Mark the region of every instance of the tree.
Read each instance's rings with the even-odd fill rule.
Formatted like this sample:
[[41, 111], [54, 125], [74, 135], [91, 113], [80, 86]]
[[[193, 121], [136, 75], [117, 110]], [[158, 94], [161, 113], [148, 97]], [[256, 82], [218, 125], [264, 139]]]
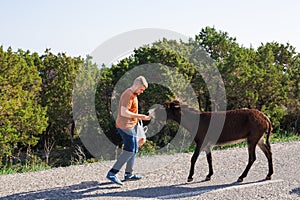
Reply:
[[65, 141], [68, 139], [68, 134], [72, 140], [71, 126], [73, 122], [72, 105], [72, 99], [73, 85], [79, 68], [83, 63], [83, 59], [79, 58], [81, 57], [75, 58], [69, 57], [64, 53], [60, 53], [57, 55], [52, 54], [48, 48], [43, 56], [41, 56], [41, 64], [38, 70], [42, 79], [41, 105], [47, 107], [48, 126], [44, 134], [47, 141], [49, 136], [53, 140], [57, 140], [56, 144], [61, 145], [65, 145]]
[[26, 52], [19, 50], [14, 53], [10, 47], [6, 53], [1, 46], [0, 51], [0, 64], [1, 68], [0, 73], [0, 150], [0, 163], [3, 156], [9, 156], [13, 155], [14, 151], [20, 148], [27, 148], [36, 145], [39, 139], [39, 135], [44, 131], [47, 125], [46, 107], [40, 105], [41, 80], [37, 68], [33, 61], [38, 58], [36, 54], [30, 54], [29, 50]]
[[199, 44], [209, 55], [212, 59], [218, 62], [219, 61], [226, 57], [231, 53], [231, 50], [239, 45], [236, 42], [236, 38], [230, 37], [228, 33], [226, 32], [219, 31], [219, 32], [214, 28], [208, 27], [204, 27], [199, 34], [195, 36], [195, 42]]
[[289, 88], [289, 80], [284, 74], [284, 69], [292, 60], [293, 49], [288, 46], [280, 45], [277, 43], [267, 43], [266, 45], [262, 45], [256, 50], [249, 48], [240, 47], [236, 42], [235, 38], [231, 37], [225, 32], [217, 32], [214, 28], [206, 27], [196, 37], [195, 44], [206, 50], [209, 56], [214, 59], [225, 84], [226, 92], [228, 103], [228, 109], [247, 108], [256, 108], [263, 111], [270, 116], [274, 126], [278, 128], [281, 120], [286, 112], [284, 108], [286, 105]]
[[[282, 76], [280, 80], [281, 80], [281, 88], [284, 92], [286, 99], [284, 103], [281, 103], [283, 108], [285, 109], [285, 115], [282, 120], [280, 125], [282, 129], [292, 131], [296, 133], [300, 133], [300, 103], [299, 99], [300, 99], [299, 93], [300, 83], [299, 84], [300, 76], [300, 66], [299, 53], [297, 53], [294, 47], [288, 43], [286, 44], [280, 44], [276, 42], [271, 42], [273, 43], [268, 43], [264, 45], [266, 49], [267, 48], [271, 49], [274, 57], [274, 63], [273, 65], [277, 67], [279, 72]], [[278, 94], [280, 98], [284, 94]]]

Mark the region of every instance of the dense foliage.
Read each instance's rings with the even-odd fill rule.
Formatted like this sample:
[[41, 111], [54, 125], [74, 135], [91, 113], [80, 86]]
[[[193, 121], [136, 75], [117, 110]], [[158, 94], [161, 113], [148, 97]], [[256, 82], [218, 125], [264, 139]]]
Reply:
[[[55, 55], [48, 50], [42, 55], [20, 50], [15, 52], [10, 48], [5, 50], [0, 46], [0, 163], [13, 162], [14, 158], [20, 159], [20, 152], [30, 152], [31, 148], [36, 152], [42, 152], [42, 158], [49, 158], [52, 149], [59, 149], [59, 147], [72, 148], [76, 152], [83, 148], [75, 129], [76, 119], [73, 115], [72, 102], [75, 80], [80, 70], [86, 71], [85, 76], [80, 79], [89, 80], [89, 84], [95, 86], [95, 107], [99, 123], [105, 134], [116, 145], [120, 145], [121, 141], [115, 129], [114, 113], [111, 109], [113, 98], [117, 98], [120, 92], [114, 93], [115, 86], [126, 73], [138, 66], [145, 66], [145, 71], [151, 75], [151, 67], [157, 67], [161, 70], [160, 79], [168, 79], [168, 86], [154, 83], [139, 97], [140, 112], [145, 113], [153, 104], [161, 104], [165, 101], [180, 97], [183, 102], [190, 103], [190, 99], [184, 97], [186, 83], [179, 81], [182, 77], [190, 83], [196, 95], [197, 107], [203, 111], [220, 109], [208, 92], [213, 88], [208, 88], [207, 79], [213, 79], [209, 73], [204, 78], [201, 72], [207, 70], [207, 64], [212, 62], [217, 68], [223, 80], [226, 93], [227, 109], [250, 108], [257, 108], [269, 116], [276, 130], [282, 129], [296, 134], [300, 134], [300, 55], [292, 45], [273, 42], [262, 44], [257, 49], [244, 47], [238, 44], [235, 38], [229, 36], [226, 32], [218, 31], [210, 27], [205, 27], [201, 32], [188, 42], [176, 41], [164, 39], [135, 49], [132, 55], [128, 56], [110, 67], [104, 66], [99, 67], [91, 62], [91, 58], [70, 57], [63, 53]], [[166, 126], [157, 134], [149, 138], [147, 144], [143, 147], [145, 151], [153, 152], [156, 148], [165, 146], [171, 141], [178, 128], [176, 124], [168, 122]], [[79, 93], [78, 97], [84, 98], [86, 91], [84, 87]], [[216, 85], [214, 89], [217, 91], [221, 86]], [[182, 130], [180, 134], [189, 134]], [[176, 87], [176, 91], [171, 90]]]

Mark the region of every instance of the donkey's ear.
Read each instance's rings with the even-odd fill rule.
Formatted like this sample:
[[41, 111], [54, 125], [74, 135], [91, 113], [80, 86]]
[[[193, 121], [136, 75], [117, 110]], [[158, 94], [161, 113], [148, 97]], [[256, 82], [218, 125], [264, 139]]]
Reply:
[[164, 107], [168, 109], [170, 108], [170, 103], [167, 102], [163, 104]]

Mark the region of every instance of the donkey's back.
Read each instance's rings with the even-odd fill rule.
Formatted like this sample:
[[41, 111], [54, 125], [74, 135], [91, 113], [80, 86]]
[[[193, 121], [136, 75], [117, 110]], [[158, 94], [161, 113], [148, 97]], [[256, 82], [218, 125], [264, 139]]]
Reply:
[[232, 110], [221, 112], [204, 112], [200, 114], [199, 133], [197, 134], [195, 139], [197, 140], [197, 136], [203, 138], [203, 136], [208, 129], [212, 119], [221, 122], [225, 118], [224, 124], [221, 133], [217, 142], [217, 146], [218, 145], [230, 143], [235, 143], [245, 139], [258, 140], [264, 135], [264, 133], [272, 130], [272, 126], [270, 120], [265, 114], [258, 110], [254, 109], [241, 109], [239, 110]]

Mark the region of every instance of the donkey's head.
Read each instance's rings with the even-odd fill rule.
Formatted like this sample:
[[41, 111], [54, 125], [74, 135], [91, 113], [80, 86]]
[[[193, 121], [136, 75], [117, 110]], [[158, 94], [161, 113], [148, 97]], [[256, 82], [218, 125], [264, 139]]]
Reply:
[[181, 117], [181, 111], [180, 102], [177, 100], [175, 100], [171, 102], [167, 102], [162, 105], [157, 106], [154, 108], [149, 110], [149, 115], [153, 118], [157, 120], [165, 120], [166, 116], [168, 120], [169, 119], [172, 119], [176, 121], [180, 121]]

